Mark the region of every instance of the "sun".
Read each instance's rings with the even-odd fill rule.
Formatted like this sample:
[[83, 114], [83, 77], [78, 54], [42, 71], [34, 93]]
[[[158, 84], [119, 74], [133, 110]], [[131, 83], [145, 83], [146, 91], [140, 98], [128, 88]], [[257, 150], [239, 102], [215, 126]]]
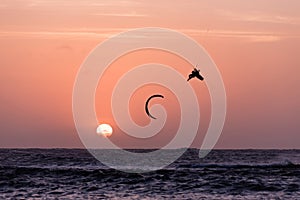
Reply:
[[97, 134], [102, 136], [105, 137], [110, 137], [112, 135], [113, 131], [112, 127], [108, 124], [100, 124], [97, 128], [96, 133], [97, 131]]

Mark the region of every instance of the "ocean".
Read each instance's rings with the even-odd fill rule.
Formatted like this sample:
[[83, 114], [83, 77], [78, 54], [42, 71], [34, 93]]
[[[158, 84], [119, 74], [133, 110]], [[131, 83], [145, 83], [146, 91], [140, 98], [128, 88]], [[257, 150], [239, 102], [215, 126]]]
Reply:
[[[163, 169], [145, 173], [126, 173], [109, 168], [102, 164], [84, 149], [0, 149], [0, 199], [300, 199], [300, 150], [213, 150], [205, 159], [199, 159], [197, 149], [189, 149], [175, 162]], [[126, 163], [126, 167], [131, 164]]]

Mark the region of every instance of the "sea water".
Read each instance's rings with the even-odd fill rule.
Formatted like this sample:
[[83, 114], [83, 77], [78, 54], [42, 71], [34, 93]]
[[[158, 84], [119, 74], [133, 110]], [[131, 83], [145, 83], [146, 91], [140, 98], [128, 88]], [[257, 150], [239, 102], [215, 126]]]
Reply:
[[[17, 199], [135, 199], [300, 199], [300, 150], [213, 150], [205, 159], [199, 159], [197, 149], [189, 149], [175, 162], [163, 169], [146, 173], [126, 173], [112, 169], [102, 164], [84, 149], [0, 149], [0, 199], [12, 198]], [[124, 163], [124, 168], [137, 167], [131, 163]], [[146, 170], [148, 166], [141, 166], [141, 170]], [[133, 150], [137, 153], [145, 150]]]

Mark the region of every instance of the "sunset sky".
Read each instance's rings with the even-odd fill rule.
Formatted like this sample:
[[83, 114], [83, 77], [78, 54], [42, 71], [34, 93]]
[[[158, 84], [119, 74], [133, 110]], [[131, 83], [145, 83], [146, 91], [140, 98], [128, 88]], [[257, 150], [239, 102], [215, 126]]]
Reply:
[[[244, 1], [230, 0], [222, 1], [212, 0], [202, 1], [194, 0], [183, 1], [171, 0], [163, 1], [99, 0], [77, 1], [57, 0], [39, 0], [17, 1], [1, 0], [0, 6], [0, 147], [47, 147], [84, 148], [75, 129], [72, 112], [72, 91], [77, 72], [86, 57], [98, 44], [115, 34], [135, 28], [150, 27], [159, 27], [173, 29], [191, 37], [204, 47], [218, 66], [225, 85], [227, 96], [227, 115], [223, 132], [215, 148], [300, 148], [300, 50], [300, 0], [258, 0]], [[188, 63], [165, 52], [149, 52], [135, 52], [119, 59], [113, 64], [136, 65], [154, 61], [168, 64], [177, 69]], [[208, 123], [210, 108], [209, 97], [204, 83], [193, 81], [192, 86], [200, 91], [197, 95], [201, 100], [201, 126], [192, 147], [199, 147]], [[134, 95], [140, 100], [129, 103], [133, 118], [139, 125], [146, 125], [149, 121], [142, 109], [144, 105], [144, 96], [137, 91]], [[119, 78], [119, 73], [112, 73], [111, 77], [105, 76], [101, 83], [108, 83], [106, 87], [99, 87], [96, 97], [96, 110], [107, 110], [107, 102], [100, 95], [108, 93], [113, 82]], [[177, 101], [173, 99], [171, 103], [161, 102], [172, 114], [164, 131], [170, 133], [178, 127]], [[111, 139], [122, 146], [131, 147], [138, 141], [131, 141], [119, 132], [117, 127], [112, 127], [116, 130]], [[100, 121], [103, 120], [114, 125], [109, 108], [106, 115], [98, 116]], [[171, 136], [160, 132], [162, 145], [169, 140]], [[159, 88], [155, 85], [146, 89], [151, 94]], [[173, 96], [167, 89], [160, 88], [168, 95]], [[139, 147], [146, 145], [141, 142]]]

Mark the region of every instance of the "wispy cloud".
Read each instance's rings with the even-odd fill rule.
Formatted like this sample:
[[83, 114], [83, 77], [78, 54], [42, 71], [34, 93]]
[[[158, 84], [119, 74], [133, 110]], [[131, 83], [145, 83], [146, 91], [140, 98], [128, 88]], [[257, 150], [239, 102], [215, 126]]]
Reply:
[[88, 15], [98, 16], [102, 16], [115, 17], [147, 17], [149, 16], [145, 14], [141, 14], [134, 12], [131, 12], [127, 13], [93, 13]]
[[134, 6], [139, 5], [142, 3], [138, 1], [126, 0], [113, 0], [109, 1], [89, 0], [78, 0], [74, 1], [64, 0], [35, 0], [19, 1], [15, 1], [3, 0], [0, 5], [0, 7], [5, 7], [16, 6], [26, 8], [30, 7], [33, 8], [48, 7], [53, 7], [57, 8], [62, 7], [69, 7], [67, 8], [74, 7], [79, 7], [77, 6], [84, 7], [94, 7], [92, 8], [99, 7], [113, 7], [117, 6], [121, 7], [128, 6]]
[[282, 24], [296, 25], [300, 25], [300, 18], [299, 18], [292, 16], [288, 16], [280, 15], [277, 13], [275, 14], [259, 12], [260, 11], [242, 12], [233, 12], [233, 11], [218, 9], [220, 10], [216, 10], [217, 14], [218, 14], [231, 20], [237, 21], [252, 22], [263, 23]]
[[248, 31], [228, 30], [212, 30], [206, 29], [208, 30], [190, 29], [183, 29], [179, 30], [189, 35], [198, 37], [202, 37], [227, 38], [232, 38], [243, 39], [249, 42], [273, 42], [289, 38], [300, 38], [300, 34], [292, 34], [268, 32], [266, 30], [265, 32], [261, 31]]
[[[73, 39], [103, 39], [111, 37], [116, 34], [126, 31], [130, 30], [130, 28], [101, 28], [99, 29], [79, 28], [77, 29], [66, 29], [43, 31], [0, 31], [0, 38], [31, 38], [54, 39], [58, 38]], [[235, 39], [241, 39], [248, 42], [273, 42], [285, 39], [292, 38], [300, 38], [300, 34], [289, 34], [285, 33], [261, 31], [247, 31], [229, 30], [225, 30], [193, 29], [176, 29], [179, 31], [193, 37], [212, 38]], [[143, 37], [148, 35], [146, 33]], [[164, 35], [161, 36], [163, 39]]]
[[84, 29], [78, 29], [74, 30], [70, 29], [57, 30], [53, 31], [6, 31], [0, 31], [0, 37], [5, 38], [9, 37], [26, 38], [38, 38], [47, 39], [60, 38], [77, 39], [75, 38], [84, 39], [101, 39], [110, 37], [113, 35], [126, 30], [128, 29], [86, 29], [82, 28]]

